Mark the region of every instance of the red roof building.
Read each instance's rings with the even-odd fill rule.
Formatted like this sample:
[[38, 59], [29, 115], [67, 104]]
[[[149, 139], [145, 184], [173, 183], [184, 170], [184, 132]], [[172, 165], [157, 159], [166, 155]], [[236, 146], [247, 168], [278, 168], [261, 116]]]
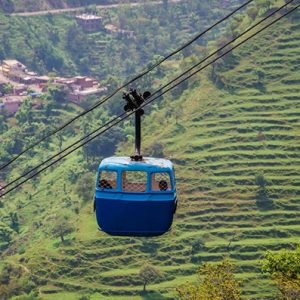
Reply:
[[0, 105], [0, 109], [5, 111], [10, 115], [12, 115], [16, 113], [19, 109], [24, 99], [24, 97], [18, 96], [12, 96], [10, 97], [6, 97], [2, 99], [3, 102], [1, 106]]

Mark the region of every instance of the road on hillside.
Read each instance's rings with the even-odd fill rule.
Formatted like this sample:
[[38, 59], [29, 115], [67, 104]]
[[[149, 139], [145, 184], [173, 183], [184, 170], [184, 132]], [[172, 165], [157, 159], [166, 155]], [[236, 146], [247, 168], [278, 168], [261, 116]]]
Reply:
[[[19, 16], [26, 17], [43, 15], [50, 14], [57, 14], [80, 11], [86, 7], [87, 6], [82, 6], [74, 8], [58, 9], [49, 10], [41, 11], [29, 12], [11, 13], [10, 16]], [[114, 8], [122, 6], [128, 6], [132, 7], [141, 6], [147, 4], [154, 5], [161, 4], [164, 2], [162, 1], [148, 1], [150, 2], [145, 2], [141, 3], [139, 2], [125, 3], [113, 4], [101, 5], [97, 5], [95, 6], [99, 9], [111, 8]], [[182, 0], [170, 0], [167, 2], [172, 3], [178, 3], [184, 1]]]

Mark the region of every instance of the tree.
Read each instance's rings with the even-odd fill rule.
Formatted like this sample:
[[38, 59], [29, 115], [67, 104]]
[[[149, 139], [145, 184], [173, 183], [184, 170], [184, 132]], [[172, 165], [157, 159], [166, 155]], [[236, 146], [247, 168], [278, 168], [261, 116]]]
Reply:
[[300, 244], [296, 250], [284, 250], [277, 252], [267, 252], [265, 258], [262, 262], [262, 269], [264, 273], [269, 273], [276, 284], [280, 293], [280, 298], [287, 300], [295, 300], [300, 299]]
[[13, 91], [13, 87], [11, 83], [6, 83], [8, 84], [4, 84], [1, 89], [0, 91], [4, 94], [6, 95], [7, 94], [11, 94]]
[[226, 259], [221, 262], [213, 265], [211, 264], [205, 264], [200, 268], [198, 272], [199, 280], [198, 284], [187, 283], [177, 288], [177, 292], [180, 300], [186, 300], [190, 299], [197, 300], [237, 300], [241, 299], [240, 282], [234, 278], [234, 266]]
[[24, 102], [22, 104], [20, 108], [16, 114], [16, 118], [18, 122], [19, 125], [23, 127], [24, 125], [24, 123], [28, 122], [29, 124], [33, 121], [33, 117], [32, 106], [33, 106], [31, 98], [26, 98]]
[[69, 221], [67, 216], [59, 216], [55, 221], [52, 228], [51, 232], [54, 237], [60, 237], [62, 243], [66, 242], [65, 241], [65, 235], [69, 234], [73, 232], [75, 228], [74, 227]]
[[160, 276], [160, 272], [158, 269], [151, 265], [147, 263], [141, 268], [139, 274], [143, 282], [143, 290], [145, 293], [146, 289], [146, 285], [152, 282]]
[[2, 246], [1, 244], [0, 246], [0, 250], [2, 250], [8, 246], [12, 240], [13, 236], [13, 230], [8, 226], [4, 223], [0, 221], [0, 238]]
[[124, 140], [124, 137], [122, 133], [122, 129], [116, 126], [113, 128], [108, 132], [104, 133], [101, 137], [94, 140], [84, 146], [84, 154], [86, 159], [88, 160], [89, 156], [92, 160], [93, 159], [97, 157], [105, 157], [113, 155], [115, 153], [117, 146], [118, 143]]
[[255, 178], [255, 182], [258, 186], [258, 187], [262, 189], [263, 188], [265, 188], [267, 184], [267, 180], [265, 178], [263, 174], [258, 174]]
[[267, 187], [267, 185], [268, 183], [263, 174], [258, 174], [255, 178], [255, 182], [257, 185], [258, 186], [256, 194], [256, 204], [258, 208], [263, 209], [271, 209], [273, 206], [273, 201], [270, 199], [269, 194]]
[[63, 57], [61, 57], [57, 50], [52, 46], [50, 42], [48, 42], [42, 41], [42, 42], [36, 45], [34, 49], [35, 55], [35, 59], [38, 59], [43, 62], [48, 71], [57, 70], [61, 70], [64, 65], [64, 61]]
[[35, 289], [35, 284], [32, 282], [31, 277], [23, 268], [25, 267], [19, 266], [15, 263], [13, 264], [9, 263], [1, 264], [0, 271], [0, 299], [3, 300], [7, 299], [24, 300], [32, 300], [37, 299], [33, 290]]
[[168, 0], [163, 0], [163, 6], [165, 10], [168, 10]]
[[59, 151], [61, 152], [62, 151], [62, 147], [64, 139], [63, 135], [58, 135], [57, 140], [58, 138], [58, 143]]
[[270, 9], [270, 8], [272, 1], [270, 0], [259, 0], [256, 5], [256, 7], [265, 9], [266, 10]]
[[119, 84], [118, 78], [116, 76], [110, 75], [106, 81], [106, 85], [108, 89], [108, 94], [110, 94], [116, 90], [118, 88]]
[[12, 13], [14, 10], [14, 4], [12, 0], [0, 0], [0, 5], [4, 12], [7, 13]]
[[2, 149], [7, 152], [11, 155], [15, 153], [18, 153], [22, 151], [22, 148], [24, 144], [24, 140], [22, 136], [22, 132], [21, 128], [16, 127], [9, 129], [7, 138], [3, 139], [1, 142]]
[[9, 213], [10, 221], [10, 226], [15, 232], [19, 233], [19, 221], [18, 214], [15, 212], [11, 212]]
[[8, 127], [5, 116], [4, 115], [0, 115], [0, 134], [4, 133], [8, 128]]
[[163, 149], [164, 151], [163, 145], [159, 142], [155, 142], [150, 148], [149, 150], [151, 155], [152, 156], [161, 158], [165, 156], [164, 155]]
[[253, 6], [251, 7], [247, 10], [247, 12], [248, 16], [253, 20], [255, 20], [256, 16], [257, 18], [258, 12], [258, 8], [254, 6]]
[[90, 172], [91, 173], [86, 173], [79, 177], [78, 181], [76, 183], [76, 191], [79, 196], [80, 197], [85, 201], [91, 200], [93, 197], [95, 186], [95, 176], [94, 174]]
[[65, 88], [63, 86], [57, 85], [53, 85], [48, 88], [48, 90], [49, 94], [54, 101], [59, 104], [62, 102], [64, 102], [66, 99], [67, 92]]

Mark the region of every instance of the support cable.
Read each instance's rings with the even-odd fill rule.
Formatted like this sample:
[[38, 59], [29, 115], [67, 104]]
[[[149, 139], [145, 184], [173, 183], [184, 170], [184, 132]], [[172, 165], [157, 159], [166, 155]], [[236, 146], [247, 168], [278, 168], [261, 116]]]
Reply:
[[87, 114], [100, 106], [106, 102], [114, 96], [119, 92], [137, 80], [143, 77], [149, 73], [160, 65], [168, 59], [175, 55], [193, 43], [198, 39], [218, 25], [226, 20], [243, 8], [255, 0], [249, 0], [218, 21], [197, 35], [191, 40], [186, 43], [177, 49], [161, 59], [161, 60], [150, 67], [124, 84], [118, 88], [108, 96], [91, 107], [71, 119], [61, 126], [55, 129], [47, 135], [43, 137], [36, 142], [32, 144], [18, 154], [6, 163], [0, 167], [0, 171], [10, 165], [15, 161], [21, 156], [55, 134], [62, 130], [75, 121], [81, 117]]
[[[190, 72], [197, 67], [222, 50], [255, 28], [289, 4], [295, 0], [291, 0], [285, 4], [277, 9], [267, 16], [250, 27], [245, 31], [218, 49], [216, 50], [184, 72], [154, 92], [150, 97], [150, 99], [157, 94], [162, 90], [166, 88], [179, 79]], [[63, 153], [70, 149], [84, 140], [88, 138], [94, 134], [98, 131], [104, 128], [116, 120], [123, 117], [127, 113], [123, 113], [118, 116], [114, 118], [98, 128], [82, 138], [81, 138], [69, 146], [38, 165], [30, 170], [24, 173], [20, 176], [6, 185], [1, 188], [0, 187], [0, 191], [5, 189], [24, 177], [28, 175], [53, 159], [59, 156]]]
[[[141, 105], [139, 109], [143, 108], [162, 96], [170, 91], [175, 88], [182, 83], [195, 75], [220, 59], [240, 46], [252, 38], [268, 28], [279, 21], [286, 16], [290, 14], [300, 7], [300, 3], [298, 5], [271, 22], [254, 33], [225, 52], [205, 65], [196, 70], [191, 73], [186, 77], [170, 87], [164, 91], [159, 95]], [[87, 140], [78, 146], [62, 156], [61, 156], [56, 160], [40, 170], [29, 177], [25, 179], [1, 195], [0, 194], [0, 198], [6, 195], [17, 188], [47, 169], [75, 151], [104, 133], [110, 129], [123, 121], [133, 114], [137, 109], [129, 113], [117, 120], [121, 116], [115, 117], [116, 121], [103, 130]], [[288, 3], [295, 1], [293, 0]], [[10, 183], [9, 184], [4, 187], [7, 187]]]

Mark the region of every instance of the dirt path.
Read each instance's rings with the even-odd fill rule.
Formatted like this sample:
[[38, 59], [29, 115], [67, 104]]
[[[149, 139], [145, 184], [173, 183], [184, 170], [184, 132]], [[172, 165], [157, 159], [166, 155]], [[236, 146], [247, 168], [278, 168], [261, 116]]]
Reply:
[[[57, 9], [41, 11], [13, 13], [9, 15], [12, 16], [19, 16], [26, 17], [43, 15], [52, 14], [59, 14], [79, 11], [85, 8], [87, 6], [81, 6], [81, 7], [62, 9]], [[123, 6], [127, 6], [134, 7], [141, 6], [147, 4], [154, 5], [161, 4], [164, 2], [162, 1], [148, 1], [150, 2], [142, 3], [138, 2], [128, 3], [111, 4], [105, 5], [96, 5], [97, 9], [114, 8]], [[183, 2], [183, 0], [170, 0], [167, 2], [172, 3], [176, 3]]]

